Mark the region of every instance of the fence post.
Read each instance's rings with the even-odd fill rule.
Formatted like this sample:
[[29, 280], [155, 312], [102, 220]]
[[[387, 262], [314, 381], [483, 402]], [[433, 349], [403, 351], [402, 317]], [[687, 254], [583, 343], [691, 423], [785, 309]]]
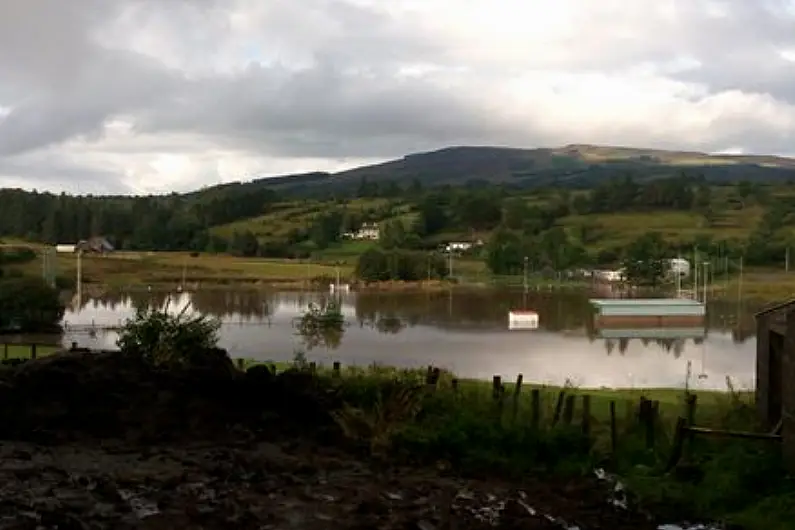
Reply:
[[459, 381], [457, 378], [453, 378], [451, 382], [452, 388], [455, 393], [457, 393], [459, 388]]
[[313, 361], [309, 363], [309, 370], [311, 374], [315, 374], [317, 370], [317, 366], [315, 361]]
[[538, 430], [540, 423], [540, 389], [532, 389], [531, 394], [531, 425], [534, 430]]
[[500, 399], [501, 387], [502, 385], [501, 380], [501, 376], [494, 374], [492, 384], [492, 397], [494, 401], [498, 401]]
[[246, 370], [245, 369], [245, 360], [242, 358], [238, 358], [237, 361], [237, 368], [242, 371]]
[[333, 377], [340, 377], [341, 373], [341, 365], [339, 361], [334, 361], [332, 371], [333, 369], [333, 374], [332, 372]]
[[514, 387], [513, 402], [512, 419], [515, 423], [518, 412], [520, 396], [522, 388], [523, 380], [523, 374], [518, 374], [517, 376], [515, 388]]
[[4, 351], [3, 356], [4, 354], [4, 358], [6, 361], [9, 357], [9, 346], [6, 342], [4, 345]]
[[558, 395], [553, 417], [552, 422], [552, 427], [556, 426], [560, 419], [561, 414], [565, 397], [565, 391], [561, 390]]
[[570, 425], [573, 419], [575, 404], [575, 395], [568, 395], [565, 400], [565, 404], [563, 414], [563, 421], [565, 425]]
[[34, 360], [37, 358], [37, 346], [35, 343], [30, 345], [30, 351], [31, 359]]

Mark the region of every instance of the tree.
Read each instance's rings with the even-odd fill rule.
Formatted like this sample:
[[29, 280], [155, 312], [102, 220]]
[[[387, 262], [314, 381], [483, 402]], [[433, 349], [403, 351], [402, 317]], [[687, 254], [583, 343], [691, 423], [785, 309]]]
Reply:
[[385, 249], [390, 249], [403, 248], [405, 243], [407, 234], [403, 223], [400, 219], [395, 219], [384, 223], [380, 232], [379, 243]]
[[430, 236], [442, 230], [447, 225], [449, 220], [442, 205], [442, 200], [440, 196], [433, 194], [427, 196], [418, 206], [418, 211], [419, 215], [413, 230], [421, 236]]
[[629, 282], [638, 285], [647, 285], [656, 286], [663, 280], [668, 271], [668, 266], [666, 258], [666, 243], [658, 232], [648, 232], [632, 241], [625, 251], [623, 265], [625, 277]]
[[495, 274], [510, 274], [519, 271], [523, 266], [524, 256], [521, 239], [516, 232], [508, 230], [503, 227], [499, 227], [492, 235], [486, 247], [487, 263], [490, 270]]
[[0, 279], [0, 327], [4, 330], [13, 330], [21, 332], [48, 332], [60, 330], [59, 323], [63, 316], [65, 308], [60, 300], [58, 291], [47, 284], [40, 277], [4, 275]]
[[221, 324], [219, 320], [201, 315], [187, 315], [187, 306], [176, 315], [168, 312], [168, 304], [163, 308], [139, 308], [133, 318], [127, 320], [120, 331], [117, 343], [122, 353], [139, 356], [145, 361], [154, 365], [192, 365], [201, 364], [211, 352], [215, 353], [219, 338], [218, 334]]

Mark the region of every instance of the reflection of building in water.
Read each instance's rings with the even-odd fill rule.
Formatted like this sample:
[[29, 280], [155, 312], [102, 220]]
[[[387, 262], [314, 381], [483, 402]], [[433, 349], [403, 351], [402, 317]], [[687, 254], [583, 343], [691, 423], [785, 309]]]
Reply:
[[597, 337], [605, 340], [605, 347], [609, 356], [615, 348], [616, 341], [618, 341], [619, 353], [624, 354], [631, 339], [639, 339], [645, 346], [652, 342], [658, 345], [666, 351], [672, 352], [675, 358], [679, 358], [683, 354], [687, 339], [693, 340], [695, 344], [702, 344], [706, 336], [706, 329], [697, 327], [691, 328], [664, 328], [618, 329], [597, 329]]

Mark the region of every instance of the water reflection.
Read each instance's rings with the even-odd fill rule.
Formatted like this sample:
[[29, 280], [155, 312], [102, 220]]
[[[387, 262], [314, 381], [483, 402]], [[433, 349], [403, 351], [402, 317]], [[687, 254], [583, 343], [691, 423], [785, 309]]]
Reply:
[[[754, 309], [724, 302], [709, 304], [705, 331], [655, 335], [646, 331], [635, 336], [616, 336], [594, 328], [588, 293], [531, 293], [485, 290], [480, 291], [431, 293], [353, 293], [338, 295], [347, 325], [334, 336], [315, 345], [309, 356], [323, 362], [365, 363], [376, 362], [416, 367], [431, 363], [448, 367], [465, 376], [487, 378], [497, 372], [508, 378], [522, 371], [527, 381], [560, 383], [568, 379], [585, 386], [683, 386], [687, 359], [699, 364], [707, 356], [710, 376], [698, 382], [703, 386], [721, 387], [727, 374], [741, 386], [751, 386], [754, 378]], [[295, 322], [306, 310], [310, 302], [325, 304], [332, 296], [326, 293], [271, 292], [238, 290], [212, 290], [173, 296], [169, 307], [177, 312], [190, 302], [191, 310], [219, 318], [224, 322], [221, 332], [223, 345], [235, 355], [285, 361], [306, 345], [295, 331]], [[152, 305], [162, 306], [170, 298], [168, 293], [119, 293], [87, 300], [81, 307], [71, 306], [64, 319], [72, 324], [114, 325], [133, 314], [136, 308]], [[529, 332], [507, 332], [507, 314], [510, 309], [533, 309], [540, 314], [540, 330]], [[75, 334], [66, 338], [90, 346], [113, 347], [115, 335], [98, 333], [96, 337]]]

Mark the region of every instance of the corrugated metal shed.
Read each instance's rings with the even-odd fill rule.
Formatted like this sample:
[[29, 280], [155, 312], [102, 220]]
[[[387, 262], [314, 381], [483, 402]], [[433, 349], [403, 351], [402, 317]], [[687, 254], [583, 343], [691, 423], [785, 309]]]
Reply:
[[641, 317], [650, 316], [704, 316], [706, 312], [704, 304], [694, 300], [674, 298], [670, 299], [593, 299], [589, 302], [596, 308], [600, 316], [637, 316]]

